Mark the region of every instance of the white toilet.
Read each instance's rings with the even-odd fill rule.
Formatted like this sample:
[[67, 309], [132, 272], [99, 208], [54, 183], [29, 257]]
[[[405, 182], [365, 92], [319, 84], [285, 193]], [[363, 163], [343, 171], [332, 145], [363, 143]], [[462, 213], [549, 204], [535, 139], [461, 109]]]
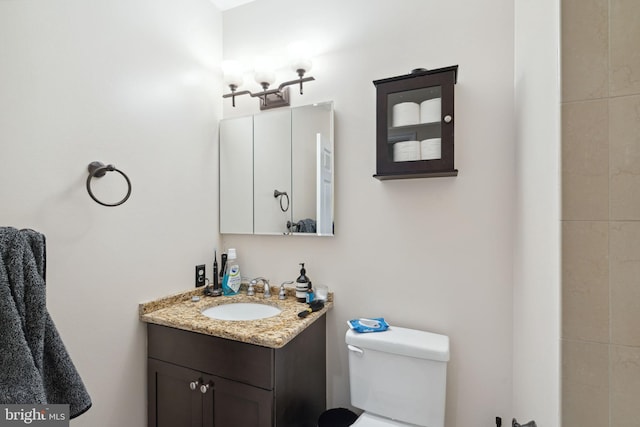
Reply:
[[446, 383], [446, 370], [449, 357], [449, 340], [447, 336], [428, 332], [392, 326], [384, 332], [360, 333], [348, 330], [345, 338], [349, 351], [349, 361], [351, 404], [365, 411], [352, 426], [357, 427], [406, 427], [410, 426], [431, 427], [444, 427]]

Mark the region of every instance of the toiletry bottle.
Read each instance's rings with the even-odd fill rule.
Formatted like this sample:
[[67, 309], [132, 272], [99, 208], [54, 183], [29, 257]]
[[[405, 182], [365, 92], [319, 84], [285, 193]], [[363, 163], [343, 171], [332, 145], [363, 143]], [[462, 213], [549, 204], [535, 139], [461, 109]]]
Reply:
[[300, 263], [301, 267], [300, 272], [300, 276], [296, 280], [296, 295], [297, 301], [302, 303], [306, 302], [308, 285], [310, 281], [306, 275], [306, 271], [304, 267], [304, 263]]
[[226, 292], [225, 290], [227, 286], [228, 275], [227, 274], [227, 257], [228, 257], [227, 253], [223, 253], [221, 256], [221, 269], [219, 275], [220, 273], [220, 285], [223, 290], [223, 291], [226, 296]]
[[227, 254], [222, 252], [221, 257], [221, 263], [219, 273], [219, 284], [221, 288], [226, 268]]
[[314, 301], [315, 297], [315, 294], [313, 290], [312, 283], [313, 282], [309, 281], [306, 295], [306, 303], [310, 303]]
[[230, 248], [227, 254], [227, 260], [226, 264], [225, 273], [223, 277], [223, 291], [224, 295], [233, 295], [237, 294], [240, 288], [241, 283], [241, 279], [239, 263], [236, 253], [236, 249]]

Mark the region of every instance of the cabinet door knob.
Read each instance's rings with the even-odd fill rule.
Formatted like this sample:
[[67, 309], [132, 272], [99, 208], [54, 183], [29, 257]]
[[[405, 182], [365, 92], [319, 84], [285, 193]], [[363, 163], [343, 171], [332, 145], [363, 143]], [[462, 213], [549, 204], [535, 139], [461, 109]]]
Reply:
[[192, 391], [195, 391], [199, 384], [199, 381], [197, 380], [195, 381], [190, 382], [189, 386]]
[[452, 120], [452, 116], [450, 115], [446, 115], [444, 118], [444, 122], [446, 123], [450, 123]]
[[200, 390], [202, 394], [206, 394], [210, 387], [210, 384], [203, 384], [200, 386]]

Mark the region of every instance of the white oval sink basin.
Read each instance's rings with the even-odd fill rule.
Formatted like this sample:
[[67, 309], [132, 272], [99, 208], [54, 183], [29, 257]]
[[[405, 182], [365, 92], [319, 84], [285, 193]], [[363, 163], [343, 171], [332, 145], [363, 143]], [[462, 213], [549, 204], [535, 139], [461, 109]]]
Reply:
[[255, 303], [229, 303], [208, 308], [200, 312], [207, 317], [219, 320], [241, 321], [254, 320], [272, 317], [280, 314], [282, 310], [276, 307], [270, 305]]

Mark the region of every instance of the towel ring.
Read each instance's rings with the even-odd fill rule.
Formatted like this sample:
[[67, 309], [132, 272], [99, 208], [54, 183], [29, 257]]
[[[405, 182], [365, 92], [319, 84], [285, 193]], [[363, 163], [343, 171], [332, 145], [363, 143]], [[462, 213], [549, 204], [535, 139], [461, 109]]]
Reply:
[[[89, 163], [88, 167], [89, 175], [86, 182], [86, 187], [89, 194], [92, 199], [99, 204], [104, 206], [111, 207], [119, 206], [120, 205], [127, 201], [131, 194], [132, 186], [128, 176], [111, 164], [105, 166], [103, 163], [96, 161]], [[117, 203], [105, 203], [96, 198], [91, 189], [91, 181], [94, 177], [98, 178], [103, 177], [106, 173], [107, 172], [114, 171], [120, 174], [126, 180], [128, 188], [125, 197]]]
[[[287, 192], [281, 192], [275, 188], [274, 193], [274, 198], [278, 198], [279, 200], [280, 208], [282, 212], [287, 212], [289, 208], [290, 203], [289, 198]], [[283, 206], [283, 198], [286, 197], [286, 207]]]

